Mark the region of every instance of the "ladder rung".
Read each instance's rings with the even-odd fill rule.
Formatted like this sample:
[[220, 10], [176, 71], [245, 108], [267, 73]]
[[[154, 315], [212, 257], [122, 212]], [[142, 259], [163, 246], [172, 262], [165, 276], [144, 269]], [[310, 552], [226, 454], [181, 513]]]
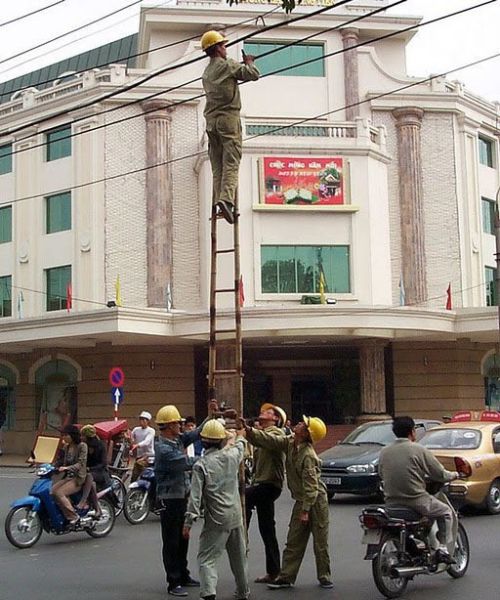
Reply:
[[230, 329], [216, 329], [214, 333], [218, 334], [221, 333], [235, 333], [237, 330], [234, 328]]
[[214, 371], [215, 376], [216, 375], [223, 375], [234, 374], [238, 374], [238, 370], [236, 369], [218, 369]]
[[235, 250], [235, 248], [228, 248], [226, 249], [216, 250], [216, 254], [229, 253], [234, 252]]
[[220, 289], [216, 289], [215, 292], [218, 293], [223, 293], [236, 292], [236, 288], [222, 288]]

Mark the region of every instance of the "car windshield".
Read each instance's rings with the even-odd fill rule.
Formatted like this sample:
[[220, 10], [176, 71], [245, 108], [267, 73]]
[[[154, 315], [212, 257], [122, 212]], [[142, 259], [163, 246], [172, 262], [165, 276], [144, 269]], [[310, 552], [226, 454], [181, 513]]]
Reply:
[[360, 426], [352, 432], [343, 440], [342, 444], [354, 444], [369, 443], [386, 445], [389, 444], [395, 440], [395, 436], [392, 431], [392, 423], [382, 423], [378, 424], [369, 424]]
[[453, 429], [437, 429], [431, 430], [419, 441], [422, 445], [430, 449], [475, 449], [479, 447], [481, 440], [481, 432], [477, 430], [461, 428]]

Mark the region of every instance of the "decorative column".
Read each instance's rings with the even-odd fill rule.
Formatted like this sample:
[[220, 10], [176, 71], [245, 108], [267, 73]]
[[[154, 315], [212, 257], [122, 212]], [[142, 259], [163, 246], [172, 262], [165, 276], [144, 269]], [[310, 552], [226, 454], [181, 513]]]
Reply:
[[358, 65], [358, 60], [357, 49], [348, 50], [359, 43], [359, 30], [355, 28], [347, 28], [341, 30], [343, 46], [346, 51], [343, 55], [344, 65], [344, 82], [345, 90], [346, 116], [346, 121], [353, 121], [355, 117], [359, 116], [359, 90]]
[[147, 298], [148, 306], [157, 307], [167, 307], [166, 291], [168, 286], [172, 287], [173, 220], [172, 207], [173, 199], [171, 170], [169, 164], [164, 164], [171, 156], [170, 127], [171, 118], [169, 107], [170, 103], [164, 100], [154, 99], [142, 103], [142, 107], [145, 112], [146, 130], [146, 166], [149, 167], [146, 172], [147, 239]]
[[402, 271], [406, 305], [415, 305], [425, 301], [427, 297], [423, 196], [421, 154], [421, 124], [424, 113], [422, 109], [414, 107], [394, 109], [393, 114], [396, 120], [398, 143], [399, 169], [399, 182], [401, 237]]
[[359, 350], [360, 364], [361, 388], [361, 414], [356, 421], [366, 421], [389, 418], [386, 412], [385, 366], [384, 353], [384, 344], [377, 341], [368, 341], [363, 343]]

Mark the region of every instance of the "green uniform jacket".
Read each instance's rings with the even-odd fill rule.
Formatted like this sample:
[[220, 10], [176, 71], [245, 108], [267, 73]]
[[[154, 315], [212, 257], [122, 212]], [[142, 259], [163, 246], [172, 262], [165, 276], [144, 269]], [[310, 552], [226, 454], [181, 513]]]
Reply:
[[203, 86], [206, 96], [206, 106], [203, 114], [208, 122], [216, 119], [220, 116], [234, 116], [239, 118], [241, 107], [241, 102], [238, 81], [254, 81], [259, 79], [260, 73], [256, 66], [252, 64], [248, 65], [241, 64], [231, 59], [224, 59], [220, 57], [213, 57], [210, 61], [203, 74], [202, 78]]
[[[270, 483], [281, 489], [283, 487], [285, 468], [285, 456], [283, 452], [278, 452], [263, 447], [256, 449], [254, 455], [255, 464], [254, 479], [254, 483]], [[273, 425], [264, 429], [265, 432], [280, 438], [285, 438], [284, 431], [276, 426]]]
[[295, 447], [293, 436], [280, 437], [263, 431], [252, 429], [247, 434], [247, 438], [253, 445], [277, 452], [284, 452], [286, 458], [285, 463], [286, 467], [287, 483], [293, 499], [302, 504], [302, 510], [309, 512], [321, 494], [326, 497], [326, 488], [320, 478], [320, 460], [310, 443], [302, 443]]

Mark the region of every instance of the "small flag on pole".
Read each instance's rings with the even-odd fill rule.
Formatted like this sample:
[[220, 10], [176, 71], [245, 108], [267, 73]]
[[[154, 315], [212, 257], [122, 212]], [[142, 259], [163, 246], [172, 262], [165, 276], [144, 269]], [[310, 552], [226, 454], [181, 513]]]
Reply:
[[399, 288], [399, 300], [400, 306], [405, 306], [406, 304], [405, 291], [402, 272], [400, 275]]
[[240, 275], [239, 284], [238, 291], [239, 289], [239, 304], [241, 308], [242, 306], [243, 308], [245, 299], [244, 292], [243, 280], [242, 275]]
[[451, 282], [450, 282], [446, 292], [447, 294], [446, 307], [445, 305], [446, 310], [452, 310], [452, 303], [451, 286]]
[[322, 304], [326, 304], [325, 289], [325, 280], [323, 270], [321, 270], [320, 273], [319, 279], [319, 283], [320, 303]]
[[166, 289], [166, 306], [167, 312], [171, 312], [173, 305], [171, 289], [170, 283], [168, 283]]
[[69, 313], [72, 308], [72, 286], [70, 281], [66, 286], [66, 306], [68, 313]]
[[18, 294], [17, 299], [17, 306], [18, 318], [23, 320], [24, 316], [24, 297], [22, 289]]
[[120, 307], [122, 306], [121, 287], [120, 280], [120, 276], [118, 275], [115, 282], [115, 300], [116, 306]]

